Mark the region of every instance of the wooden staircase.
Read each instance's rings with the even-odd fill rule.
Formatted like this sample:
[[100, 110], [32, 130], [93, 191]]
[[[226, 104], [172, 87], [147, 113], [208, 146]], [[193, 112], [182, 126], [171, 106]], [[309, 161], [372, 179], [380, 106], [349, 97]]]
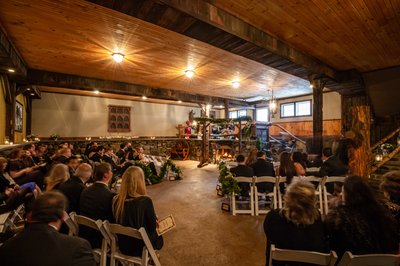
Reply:
[[[392, 152], [385, 157], [382, 161], [371, 166], [370, 175], [368, 181], [371, 187], [374, 191], [379, 200], [384, 201], [383, 193], [380, 191], [379, 186], [382, 181], [382, 175], [388, 172], [393, 171], [400, 171], [400, 145], [398, 145]], [[373, 146], [371, 149], [372, 153], [376, 149], [380, 147], [381, 144], [386, 143], [392, 143], [397, 146], [397, 139], [400, 133], [400, 127], [399, 127]]]

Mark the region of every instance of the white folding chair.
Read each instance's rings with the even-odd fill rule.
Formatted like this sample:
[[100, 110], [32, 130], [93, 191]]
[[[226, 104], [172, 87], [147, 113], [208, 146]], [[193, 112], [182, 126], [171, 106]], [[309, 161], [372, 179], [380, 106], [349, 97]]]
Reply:
[[[268, 213], [271, 209], [260, 209], [259, 207], [260, 203], [264, 203], [264, 204], [268, 203], [271, 204], [271, 202], [274, 209], [278, 208], [278, 202], [277, 183], [277, 179], [276, 177], [268, 176], [261, 176], [259, 177], [255, 177], [254, 182], [254, 187], [255, 209], [255, 215], [264, 214]], [[262, 184], [260, 183], [265, 183], [272, 184], [273, 186], [273, 190], [271, 191], [263, 192], [259, 192], [257, 186], [257, 184]], [[259, 197], [265, 197], [265, 200], [259, 200]]]
[[345, 176], [328, 176], [327, 178], [326, 176], [322, 184], [323, 192], [324, 211], [324, 214], [327, 215], [329, 211], [329, 197], [332, 197], [332, 193], [331, 195], [327, 190], [327, 189], [326, 185], [330, 183], [341, 183], [343, 184], [346, 178]]
[[[151, 265], [159, 266], [161, 265], [159, 260], [145, 229], [142, 227], [139, 229], [135, 229], [131, 227], [127, 227], [117, 224], [111, 224], [107, 221], [103, 221], [103, 228], [110, 237], [111, 243], [111, 266], [115, 266], [117, 261], [124, 263], [145, 266], [150, 265], [150, 257], [154, 263]], [[120, 252], [118, 245], [118, 239], [117, 235], [123, 235], [141, 240], [145, 243], [142, 252], [142, 256], [138, 257], [126, 255]]]
[[347, 251], [343, 256], [341, 260], [339, 261], [338, 266], [398, 266], [399, 264], [400, 259], [400, 255], [388, 254], [375, 254], [357, 255], [353, 255], [351, 252]]
[[[69, 222], [65, 221], [70, 229], [70, 234], [74, 235], [79, 236], [79, 226], [82, 225], [88, 227], [97, 231], [101, 232], [100, 228], [102, 227], [102, 221], [100, 220], [95, 221], [95, 220], [89, 218], [81, 215], [77, 215], [75, 212], [71, 212], [69, 215], [71, 219], [75, 224], [73, 225]], [[102, 244], [100, 249], [98, 248], [92, 249], [93, 253], [95, 257], [96, 261], [100, 263], [100, 266], [106, 266], [107, 260], [107, 252], [108, 248], [107, 241], [108, 240], [103, 237]]]
[[[241, 196], [234, 193], [231, 194], [231, 203], [232, 215], [241, 214], [250, 214], [254, 217], [254, 195], [253, 178], [251, 177], [234, 177], [235, 180], [239, 183], [245, 183], [249, 185], [249, 199], [242, 200], [236, 199], [236, 196]], [[245, 209], [240, 209], [238, 205], [249, 205], [249, 208]]]
[[304, 176], [306, 177], [301, 177], [302, 180], [306, 180], [314, 184], [315, 186], [315, 195], [317, 196], [318, 200], [317, 204], [319, 205], [319, 209], [322, 216], [324, 213], [323, 201], [322, 184], [324, 183], [325, 177], [321, 178], [322, 177], [308, 176]]
[[329, 253], [322, 253], [310, 251], [297, 250], [281, 249], [276, 248], [273, 244], [271, 246], [269, 260], [269, 266], [273, 266], [272, 260], [279, 261], [295, 262], [304, 263], [308, 263], [318, 265], [333, 266], [337, 260], [337, 256], [334, 250]]
[[17, 222], [23, 219], [20, 214], [24, 209], [24, 205], [22, 204], [12, 211], [6, 212], [0, 215], [0, 233], [2, 233], [6, 232], [8, 228], [9, 228], [14, 231], [17, 231], [16, 221]]
[[283, 177], [279, 176], [278, 178], [277, 176], [277, 186], [278, 202], [278, 208], [282, 208], [283, 206], [283, 195], [280, 189], [282, 183], [283, 184], [285, 185], [287, 181], [287, 177]]

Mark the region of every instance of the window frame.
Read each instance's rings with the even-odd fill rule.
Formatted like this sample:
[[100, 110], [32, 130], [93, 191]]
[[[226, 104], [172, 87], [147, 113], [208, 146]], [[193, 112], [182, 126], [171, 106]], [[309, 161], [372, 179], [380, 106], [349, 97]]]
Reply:
[[[310, 99], [306, 100], [296, 101], [290, 102], [280, 103], [280, 118], [287, 118], [304, 117], [308, 117], [312, 116], [312, 100]], [[302, 103], [304, 102], [309, 102], [310, 104], [310, 114], [308, 115], [297, 115], [296, 112], [296, 106], [298, 103]], [[290, 105], [288, 104], [293, 104], [294, 111], [294, 115], [292, 116], [283, 116], [283, 110], [282, 105]]]
[[[261, 108], [256, 108], [255, 117], [255, 122], [266, 123], [270, 122], [270, 112], [269, 107], [259, 107]], [[257, 111], [259, 110], [263, 110], [261, 109], [266, 109], [268, 114], [267, 117], [267, 121], [262, 121], [258, 120], [258, 118]]]
[[[238, 109], [240, 110], [229, 111], [229, 119], [236, 119], [242, 117], [246, 117], [247, 115], [247, 109]], [[239, 112], [242, 111], [246, 112], [245, 113], [245, 115], [243, 116], [239, 116]], [[236, 118], [231, 118], [231, 113], [236, 113]]]

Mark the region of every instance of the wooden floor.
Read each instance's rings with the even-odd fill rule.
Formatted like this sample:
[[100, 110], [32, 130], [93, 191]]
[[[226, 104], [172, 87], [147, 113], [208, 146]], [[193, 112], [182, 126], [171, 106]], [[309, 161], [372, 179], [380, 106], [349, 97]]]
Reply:
[[202, 168], [197, 168], [198, 161], [174, 161], [183, 171], [183, 181], [165, 181], [159, 184], [148, 186], [148, 194], [152, 197], [157, 214], [160, 218], [170, 214], [174, 216], [177, 227], [164, 235], [164, 246], [160, 253], [162, 266], [181, 266], [224, 265], [257, 266], [265, 265], [265, 251], [266, 241], [263, 229], [263, 223], [265, 216], [259, 216], [241, 215], [233, 216], [229, 213], [220, 210], [222, 198], [217, 196], [215, 188], [217, 182], [218, 172], [217, 165], [212, 164]]

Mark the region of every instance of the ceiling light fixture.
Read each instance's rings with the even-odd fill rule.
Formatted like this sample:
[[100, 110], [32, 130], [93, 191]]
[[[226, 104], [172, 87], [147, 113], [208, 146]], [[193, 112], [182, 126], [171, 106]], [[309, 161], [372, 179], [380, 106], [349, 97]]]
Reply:
[[142, 96], [142, 99], [145, 100], [148, 98], [146, 96]]
[[191, 78], [194, 76], [194, 71], [192, 70], [186, 70], [185, 73], [186, 77]]
[[96, 94], [99, 94], [101, 92], [98, 90], [94, 90], [95, 95]]
[[15, 72], [15, 70], [10, 68], [9, 70], [8, 68], [8, 72], [13, 73]]
[[275, 113], [276, 115], [277, 109], [277, 101], [275, 96], [274, 98], [273, 90], [271, 90], [271, 95], [269, 101], [269, 110], [272, 118], [274, 118]]
[[182, 101], [180, 100], [178, 100], [178, 103], [182, 103]]
[[125, 56], [121, 53], [113, 53], [112, 56], [115, 62], [120, 63], [123, 61], [124, 57]]
[[233, 88], [239, 88], [240, 86], [240, 82], [238, 81], [232, 81], [232, 84]]
[[31, 96], [35, 96], [35, 94], [34, 93], [30, 93]]

